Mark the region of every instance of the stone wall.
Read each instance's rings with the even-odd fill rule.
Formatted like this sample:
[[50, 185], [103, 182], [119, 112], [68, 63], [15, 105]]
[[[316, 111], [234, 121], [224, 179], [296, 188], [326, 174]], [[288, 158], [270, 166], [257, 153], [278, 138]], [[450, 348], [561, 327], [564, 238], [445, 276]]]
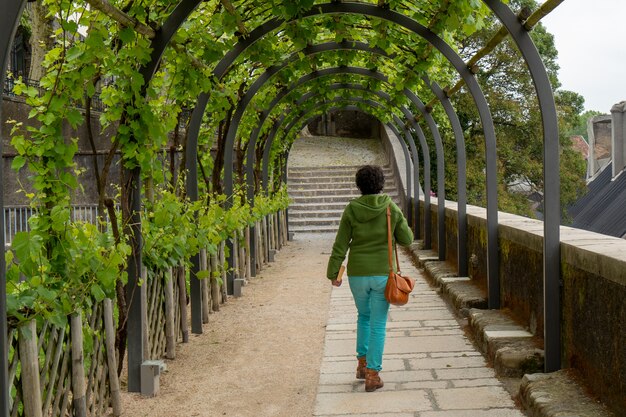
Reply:
[[359, 111], [349, 110], [342, 110], [318, 117], [308, 124], [308, 128], [311, 134], [318, 136], [332, 136], [362, 138], [379, 138], [379, 127], [380, 122], [374, 117]]
[[[16, 154], [10, 143], [11, 124], [6, 124], [6, 120], [15, 120], [22, 123], [26, 126], [35, 126], [35, 121], [27, 117], [31, 108], [20, 99], [5, 96], [2, 102], [2, 123], [0, 123], [0, 136], [3, 142], [3, 166], [2, 179], [4, 186], [4, 206], [21, 206], [30, 204], [23, 191], [31, 192], [30, 182], [28, 178], [30, 174], [25, 165], [17, 174], [10, 166]], [[94, 155], [88, 137], [87, 128], [84, 124], [75, 130], [66, 124], [62, 132], [67, 141], [73, 138], [78, 138], [78, 151], [75, 157], [76, 167], [82, 171], [79, 177], [81, 188], [72, 193], [72, 201], [73, 205], [82, 205], [97, 204], [98, 197], [94, 166]], [[102, 132], [99, 120], [100, 113], [93, 111], [91, 121], [99, 169], [103, 166], [105, 158], [111, 146], [111, 137], [115, 131], [115, 125]], [[118, 195], [117, 186], [120, 182], [120, 171], [119, 156], [115, 155], [109, 176], [109, 187], [107, 192], [111, 196]], [[180, 155], [176, 155], [176, 161], [180, 162]]]
[[[562, 368], [575, 368], [580, 371], [595, 394], [618, 415], [626, 415], [626, 302], [626, 241], [621, 239], [573, 228], [561, 226], [561, 259], [562, 309], [561, 314]], [[500, 212], [499, 217], [499, 272], [502, 308], [507, 310], [533, 333], [543, 337], [543, 261], [542, 248], [543, 222]], [[486, 213], [483, 208], [468, 206], [468, 232], [469, 275], [476, 285], [486, 289]], [[446, 216], [447, 260], [456, 265], [456, 237], [457, 211], [455, 202], [446, 202]], [[437, 205], [435, 200], [431, 206], [433, 248], [436, 248], [436, 231]]]
[[[2, 175], [2, 179], [4, 183], [4, 206], [12, 206], [27, 205], [28, 201], [21, 189], [31, 192], [29, 177], [30, 173], [25, 165], [17, 174], [11, 167], [12, 160], [15, 156], [15, 151], [10, 143], [10, 136], [11, 125], [4, 122], [8, 120], [15, 120], [22, 123], [26, 126], [35, 126], [35, 120], [27, 118], [31, 108], [21, 100], [8, 97], [4, 97], [1, 114], [4, 119], [0, 126], [0, 135], [3, 141], [3, 158], [4, 165]], [[75, 130], [66, 124], [63, 130], [63, 135], [68, 141], [72, 138], [78, 138], [78, 150], [75, 159], [78, 168], [84, 170], [80, 177], [80, 182], [83, 190], [76, 190], [72, 197], [73, 203], [79, 205], [97, 203], [97, 189], [93, 165], [93, 154], [88, 138], [86, 125], [84, 125]], [[111, 145], [110, 139], [113, 129], [102, 132], [98, 118], [100, 113], [93, 113], [92, 118], [92, 128], [94, 135], [94, 141], [98, 155], [99, 163], [102, 167], [106, 153]], [[117, 156], [110, 174], [110, 184], [119, 184], [119, 166]], [[108, 190], [112, 195], [116, 193], [112, 187]]]
[[602, 168], [608, 164], [611, 159], [612, 145], [612, 124], [610, 115], [601, 115], [588, 119], [589, 153], [587, 178], [593, 178]]
[[402, 209], [406, 208], [407, 204], [407, 193], [406, 162], [401, 145], [393, 132], [387, 127], [379, 123], [379, 132], [385, 153], [389, 159], [388, 162], [397, 180], [397, 185]]

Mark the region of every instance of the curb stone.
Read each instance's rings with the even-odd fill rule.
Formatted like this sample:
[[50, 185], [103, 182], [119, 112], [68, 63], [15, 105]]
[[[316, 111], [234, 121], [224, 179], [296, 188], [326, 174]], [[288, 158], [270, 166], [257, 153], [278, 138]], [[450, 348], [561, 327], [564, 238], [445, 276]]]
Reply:
[[605, 406], [589, 398], [583, 390], [580, 377], [573, 369], [567, 369], [548, 374], [528, 374], [523, 377], [520, 388], [520, 399], [524, 407], [531, 417], [581, 416], [588, 417], [611, 417], [615, 416]]
[[529, 332], [500, 310], [487, 310], [487, 301], [483, 290], [472, 284], [468, 277], [457, 277], [452, 266], [443, 261], [439, 261], [436, 251], [423, 250], [421, 242], [415, 242], [409, 249], [410, 254], [418, 266], [425, 270], [425, 274], [434, 286], [439, 287], [441, 294], [461, 317], [467, 317], [470, 329], [475, 342], [485, 357], [492, 361], [497, 375], [504, 378], [521, 379], [518, 396], [525, 411], [532, 417], [616, 417], [604, 405], [590, 398], [585, 388], [585, 382], [574, 369], [567, 369], [548, 374], [543, 373], [544, 365], [544, 353], [540, 339]]
[[[470, 327], [480, 350], [493, 362], [496, 370], [500, 375], [510, 377], [521, 377], [528, 372], [542, 372], [544, 364], [542, 346], [538, 338], [530, 333], [523, 327], [499, 310], [488, 310], [470, 309], [468, 317]], [[504, 348], [503, 352], [497, 353]]]

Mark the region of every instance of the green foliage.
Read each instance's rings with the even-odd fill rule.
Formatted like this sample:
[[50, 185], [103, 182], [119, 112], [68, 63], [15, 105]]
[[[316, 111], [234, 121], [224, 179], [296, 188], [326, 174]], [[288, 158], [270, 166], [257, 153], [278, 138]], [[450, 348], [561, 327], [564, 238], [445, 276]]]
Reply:
[[[543, 135], [541, 114], [530, 74], [519, 52], [511, 40], [503, 41], [490, 55], [480, 61], [481, 72], [477, 76], [491, 108], [496, 132], [497, 148], [498, 201], [500, 210], [528, 216], [534, 216], [533, 207], [527, 197], [535, 194], [541, 196], [543, 192]], [[559, 121], [561, 153], [560, 157], [561, 171], [561, 205], [564, 209], [577, 198], [584, 186], [584, 162], [581, 156], [572, 150], [568, 135], [564, 134], [578, 121], [578, 116], [583, 109], [584, 99], [575, 92], [555, 90], [555, 98]], [[484, 206], [486, 202], [485, 187], [485, 146], [481, 122], [470, 95], [466, 93], [453, 98], [466, 136], [466, 144], [468, 167], [468, 198], [470, 203]], [[555, 47], [553, 36], [540, 24], [530, 33], [544, 62], [554, 89], [559, 86], [556, 60], [558, 53]], [[465, 43], [461, 53], [468, 57], [487, 41], [498, 25], [493, 21], [491, 27], [472, 36]], [[454, 148], [448, 144], [446, 161], [454, 160]], [[455, 169], [447, 170], [447, 183], [454, 183]], [[515, 5], [530, 3], [536, 3], [515, 1]], [[452, 192], [450, 198], [456, 197]]]
[[579, 115], [577, 119], [573, 124], [571, 128], [566, 134], [569, 136], [583, 136], [588, 142], [588, 131], [587, 126], [589, 119], [603, 114], [602, 112], [593, 110], [588, 110]]
[[[42, 91], [18, 82], [15, 89], [32, 107], [30, 126], [14, 123], [11, 141], [18, 154], [13, 163], [14, 170], [28, 169], [35, 191], [28, 196], [38, 211], [31, 233], [18, 235], [9, 254], [9, 314], [19, 321], [36, 314], [60, 322], [60, 317], [111, 295], [129, 249], [124, 237], [116, 245], [111, 235], [92, 226], [68, 221], [71, 193], [77, 185], [79, 172], [74, 162], [78, 140], [65, 137], [68, 125], [75, 130], [82, 125], [84, 116], [75, 106], [98, 93], [106, 108], [100, 115], [101, 128], [113, 131], [111, 152], [120, 151], [123, 168], [141, 168], [144, 183], [155, 184], [156, 198], [144, 207], [142, 222], [144, 263], [150, 268], [163, 269], [185, 263], [203, 247], [214, 253], [219, 243], [269, 214], [287, 207], [289, 200], [279, 175], [297, 130], [278, 135], [271, 150], [274, 193], [256, 195], [254, 208], [243, 202], [240, 192], [231, 197], [216, 195], [206, 179], [202, 192], [212, 197], [192, 203], [164, 185], [174, 177], [164, 169], [160, 156], [172, 137], [178, 135], [177, 150], [184, 151], [186, 132], [178, 132], [177, 120], [182, 109], [193, 107], [200, 92], [210, 93], [199, 141], [201, 168], [207, 180], [214, 167], [219, 174], [224, 161], [210, 152], [224, 138], [229, 116], [253, 80], [294, 53], [297, 58], [272, 78], [252, 100], [238, 127], [235, 151], [243, 156], [251, 133], [259, 119], [259, 112], [265, 110], [277, 93], [311, 71], [338, 66], [356, 66], [380, 71], [390, 79], [390, 84], [348, 75], [321, 78], [306, 84], [280, 101], [261, 130], [262, 138], [280, 114], [287, 113], [286, 124], [305, 114], [315, 115], [339, 104], [354, 104], [353, 97], [374, 98], [370, 92], [332, 91], [328, 86], [334, 82], [357, 83], [388, 93], [394, 106], [409, 105], [401, 90], [409, 88], [425, 99], [431, 95], [420, 79], [425, 74], [444, 86], [454, 80], [454, 71], [443, 57], [420, 37], [383, 19], [347, 14], [296, 18], [327, 0], [257, 1], [233, 2], [234, 12], [219, 0], [202, 1], [175, 34], [149, 84], [144, 80], [143, 66], [151, 60], [151, 40], [88, 5], [87, 1], [43, 0], [58, 22], [53, 47], [47, 54], [43, 64], [47, 73], [41, 80]], [[451, 44], [489, 25], [489, 9], [479, 0], [390, 0], [385, 6], [416, 20]], [[150, 0], [142, 2], [114, 1], [108, 2], [141, 23], [154, 28], [161, 27], [179, 2], [174, 0]], [[219, 80], [212, 75], [216, 65], [248, 31], [277, 16], [287, 22], [245, 51]], [[356, 51], [334, 51], [304, 57], [303, 48], [329, 41], [363, 42], [386, 51], [388, 58]], [[385, 122], [390, 120], [395, 110], [356, 103], [360, 108]], [[294, 102], [311, 90], [320, 96], [295, 108]], [[470, 150], [480, 138], [472, 134], [468, 142]], [[509, 161], [501, 167], [506, 172], [514, 164]], [[544, 50], [549, 51], [550, 39], [546, 36]], [[468, 168], [480, 176], [477, 164]], [[521, 89], [515, 94], [526, 95], [528, 89]]]
[[[102, 301], [106, 297], [115, 298], [115, 284], [118, 279], [125, 280], [125, 273], [121, 272], [130, 253], [130, 247], [124, 242], [115, 243], [111, 234], [107, 232], [100, 232], [96, 225], [69, 221], [69, 210], [53, 210], [52, 224], [41, 227], [50, 220], [40, 216], [31, 217], [31, 231], [17, 233], [6, 256], [7, 266], [7, 313], [12, 321], [21, 322], [33, 317], [42, 317], [63, 328], [67, 316], [80, 310], [89, 310], [93, 303]], [[54, 238], [58, 240], [52, 251], [47, 250], [45, 243], [52, 239], [48, 230], [55, 230]]]

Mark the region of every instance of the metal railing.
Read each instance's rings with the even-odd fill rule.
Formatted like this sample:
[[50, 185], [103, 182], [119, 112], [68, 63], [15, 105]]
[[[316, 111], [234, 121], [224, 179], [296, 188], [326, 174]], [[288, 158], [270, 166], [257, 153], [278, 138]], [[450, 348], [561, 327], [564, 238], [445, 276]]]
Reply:
[[[14, 88], [16, 84], [16, 80], [10, 77], [6, 77], [3, 87], [3, 95], [10, 97], [20, 97], [14, 92]], [[94, 94], [91, 99], [91, 109], [94, 111], [99, 111], [101, 112], [105, 110], [105, 106], [100, 97], [99, 94]], [[33, 80], [23, 77], [22, 78], [22, 83], [29, 87], [33, 87], [38, 90], [39, 96], [43, 95], [46, 90], [40, 86], [39, 80]], [[82, 109], [86, 108], [84, 102], [75, 102], [74, 104], [76, 108]]]
[[[8, 246], [11, 242], [17, 232], [26, 232], [30, 231], [29, 219], [38, 211], [30, 206], [8, 206], [4, 208], [5, 236], [5, 241]], [[93, 224], [97, 224], [98, 220], [99, 212], [97, 205], [77, 205], [71, 207], [70, 217], [72, 221], [80, 221]], [[108, 215], [106, 212], [104, 216], [108, 224]]]

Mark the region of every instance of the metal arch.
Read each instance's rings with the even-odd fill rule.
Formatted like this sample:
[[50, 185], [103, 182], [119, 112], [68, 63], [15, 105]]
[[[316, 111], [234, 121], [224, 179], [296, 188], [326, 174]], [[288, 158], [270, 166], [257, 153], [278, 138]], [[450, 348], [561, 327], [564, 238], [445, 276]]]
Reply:
[[141, 68], [140, 72], [144, 78], [144, 91], [155, 74], [164, 52], [171, 39], [176, 33], [182, 24], [186, 21], [189, 16], [197, 7], [201, 3], [198, 1], [183, 1], [179, 3], [168, 17], [162, 26], [155, 32], [155, 36], [151, 41], [151, 60]]
[[[294, 90], [304, 83], [316, 78], [328, 75], [341, 74], [354, 74], [371, 77], [382, 81], [388, 83], [388, 79], [382, 74], [378, 72], [356, 67], [340, 67], [338, 68], [330, 68], [318, 71], [304, 76], [287, 91], [282, 90], [279, 96], [283, 96]], [[428, 145], [422, 132], [420, 127], [415, 121], [412, 114], [406, 117], [415, 127], [419, 137], [420, 145], [424, 159], [425, 175], [425, 188], [430, 188], [430, 157]], [[267, 149], [264, 155], [264, 173], [267, 169], [268, 163]], [[304, 96], [296, 102], [296, 105], [300, 104], [308, 97]], [[426, 194], [425, 204], [430, 207], [429, 195]], [[274, 105], [280, 100], [275, 100], [267, 112], [268, 115]], [[277, 126], [268, 137], [273, 139]], [[430, 244], [430, 237], [427, 233], [425, 243]], [[251, 141], [256, 142], [256, 136], [252, 136]], [[424, 226], [430, 231], [429, 223]], [[282, 117], [279, 124], [282, 124], [284, 117]], [[431, 217], [427, 214], [428, 223]], [[263, 123], [265, 119], [262, 119], [259, 124]], [[414, 142], [410, 142], [410, 145], [414, 146]], [[249, 146], [248, 152], [251, 152], [251, 147]], [[408, 90], [405, 89], [405, 95]], [[257, 129], [254, 133], [258, 133]], [[414, 154], [417, 155], [417, 150]], [[250, 164], [249, 169], [252, 169]]]
[[[294, 90], [283, 89], [270, 105], [269, 110], [265, 110], [262, 117], [250, 138], [250, 142], [247, 157], [247, 177], [248, 189], [247, 191], [248, 201], [252, 206], [254, 202], [254, 160], [256, 153], [254, 150], [259, 131], [263, 122], [274, 106], [285, 96]], [[336, 83], [329, 86], [329, 90], [347, 89], [368, 91], [390, 102], [391, 98], [388, 94], [381, 91], [374, 91], [366, 89], [363, 85], [357, 84]], [[419, 157], [412, 137], [409, 143], [414, 162], [416, 167], [415, 172], [414, 193], [419, 196]], [[310, 99], [318, 94], [314, 92], [310, 92], [305, 94], [297, 101], [296, 106]], [[416, 124], [412, 113], [404, 107], [399, 108], [412, 124]], [[264, 152], [264, 166], [267, 173], [269, 151], [271, 148], [271, 144], [268, 148], [268, 152]], [[416, 217], [417, 237], [419, 232], [419, 207], [416, 207], [417, 219]], [[283, 181], [287, 184], [287, 161], [286, 159], [283, 175]], [[250, 249], [252, 259], [256, 260], [256, 249], [253, 244]], [[255, 268], [252, 272], [256, 274]], [[419, 124], [416, 128], [420, 129]]]
[[437, 125], [429, 111], [424, 104], [414, 93], [410, 92], [410, 98], [416, 105], [421, 112], [429, 127], [432, 133], [436, 149], [437, 161], [437, 188], [438, 208], [437, 206], [438, 215], [437, 219], [438, 223], [437, 232], [438, 230], [438, 259], [443, 262], [446, 258], [446, 246], [445, 223], [445, 168], [444, 153], [442, 141]]
[[[317, 15], [342, 13], [359, 14], [376, 17], [395, 23], [422, 37], [442, 53], [447, 60], [453, 65], [465, 83], [473, 98], [477, 107], [485, 135], [486, 159], [487, 219], [487, 264], [488, 286], [488, 302], [490, 308], [500, 308], [500, 287], [498, 269], [498, 260], [497, 233], [498, 229], [497, 190], [497, 161], [495, 131], [487, 102], [474, 76], [466, 66], [464, 62], [448, 44], [424, 26], [408, 17], [389, 9], [385, 9], [372, 5], [357, 3], [327, 3], [316, 6], [298, 18], [304, 18]], [[220, 62], [213, 73], [220, 79], [239, 55], [249, 46], [266, 34], [277, 28], [285, 21], [281, 19], [274, 18], [253, 30], [246, 38], [238, 43]], [[225, 170], [232, 170], [232, 166], [225, 166]]]
[[[328, 75], [345, 74], [351, 74], [371, 77], [389, 84], [388, 78], [379, 72], [357, 67], [339, 67], [337, 68], [328, 68], [305, 75], [292, 86], [289, 88], [281, 90], [261, 119], [257, 125], [261, 125], [274, 107], [280, 100], [283, 97], [303, 84], [313, 79]], [[407, 117], [416, 131], [424, 159], [424, 188], [430, 191], [430, 157], [429, 148], [427, 142], [420, 126], [416, 123], [412, 114]], [[431, 235], [430, 192], [424, 192], [424, 246], [427, 250], [431, 248]], [[253, 175], [252, 170], [252, 161], [255, 155], [250, 155], [254, 147], [249, 145], [255, 145], [260, 128], [257, 128], [252, 134], [248, 148], [248, 159], [249, 163], [247, 172], [250, 179]], [[425, 111], [424, 105], [414, 93], [405, 88], [403, 92], [415, 106], [426, 117], [430, 116]], [[438, 170], [440, 184], [444, 184], [444, 170]], [[264, 173], [267, 169], [268, 165], [267, 154], [264, 152]], [[433, 137], [439, 138], [436, 126], [433, 121], [434, 129]], [[438, 158], [439, 162], [443, 159], [442, 148], [440, 146]], [[416, 218], [419, 218], [419, 206], [415, 206]], [[268, 136], [274, 138], [275, 131]], [[297, 103], [301, 103], [300, 99]]]
[[[490, 308], [498, 308], [500, 303], [497, 254], [497, 196], [493, 197], [497, 190], [497, 180], [495, 176], [495, 168], [496, 160], [489, 155], [495, 155], [495, 133], [486, 100], [476, 95], [480, 88], [473, 76], [455, 52], [442, 40], [423, 26], [409, 18], [390, 10], [362, 4], [352, 4], [332, 3], [320, 5], [306, 13], [302, 17], [328, 13], [356, 13], [374, 16], [400, 24], [423, 37], [439, 50], [455, 67], [466, 83], [476, 103], [485, 130], [487, 171], [487, 244], [489, 303]], [[239, 55], [250, 45], [270, 31], [279, 27], [284, 21], [280, 19], [273, 19], [256, 28], [246, 39], [239, 42], [220, 62], [213, 73], [220, 79]], [[190, 13], [200, 2], [196, 0], [184, 1]], [[225, 166], [225, 171], [232, 171], [232, 166]], [[181, 14], [179, 25], [186, 18]]]
[[[5, 230], [4, 215], [0, 215], [0, 247], [2, 251], [0, 258], [0, 417], [9, 417], [10, 389], [8, 379], [8, 336], [6, 279], [5, 250]], [[0, 82], [4, 85], [9, 54], [22, 12], [26, 3], [25, 0], [5, 2], [0, 18]], [[0, 181], [0, 208], [4, 213], [3, 190], [4, 181]], [[0, 158], [0, 176], [4, 172], [2, 156]], [[2, 94], [0, 94], [0, 121], [3, 99]], [[1, 155], [4, 141], [0, 137], [0, 155]]]
[[[497, 242], [498, 232], [497, 175], [497, 161], [495, 133], [489, 107], [474, 76], [463, 61], [449, 45], [426, 27], [406, 16], [391, 10], [365, 4], [332, 3], [319, 5], [303, 14], [301, 18], [324, 14], [348, 13], [361, 14], [380, 18], [402, 26], [423, 38], [440, 51], [444, 56], [455, 68], [466, 84], [478, 109], [485, 135], [487, 206], [487, 255], [488, 299], [490, 308], [500, 308], [500, 287], [498, 265], [498, 249]], [[272, 19], [256, 29], [245, 40], [239, 53], [234, 51], [220, 62], [221, 74], [232, 64], [240, 52], [260, 38], [265, 30], [273, 30], [282, 24], [280, 19]], [[230, 169], [232, 172], [232, 167], [225, 166], [225, 171]]]
[[439, 100], [448, 116], [455, 136], [457, 157], [457, 223], [458, 227], [457, 234], [457, 255], [458, 275], [464, 277], [468, 275], [467, 240], [467, 221], [466, 208], [467, 204], [466, 177], [466, 162], [465, 141], [461, 125], [457, 115], [448, 97], [438, 84], [425, 78], [424, 80]]
[[[372, 48], [368, 45], [362, 42], [351, 42], [345, 41], [340, 43], [336, 42], [330, 42], [308, 46], [303, 49], [292, 54], [278, 65], [273, 66], [267, 69], [262, 75], [258, 77], [239, 101], [236, 109], [231, 118], [225, 141], [224, 166], [224, 191], [227, 196], [232, 195], [233, 189], [233, 173], [232, 169], [234, 153], [233, 147], [240, 122], [249, 104], [256, 94], [266, 83], [271, 77], [286, 67], [291, 63], [299, 59], [302, 54], [308, 56], [319, 53], [338, 50], [352, 50], [375, 51], [379, 54], [384, 54], [383, 50], [379, 48]], [[253, 149], [254, 143], [250, 143], [248, 150]]]
[[[402, 145], [404, 156], [408, 163], [410, 159], [408, 152], [398, 128], [391, 123], [386, 124], [392, 131]], [[363, 111], [361, 108], [352, 105], [332, 107], [330, 111], [338, 109]], [[347, 102], [354, 101], [364, 102], [365, 103], [372, 106], [381, 107], [380, 104], [371, 100], [363, 100], [365, 99], [357, 100], [359, 99], [347, 99]], [[301, 115], [293, 121], [286, 127], [285, 131], [288, 133], [305, 115]], [[304, 123], [305, 124], [314, 119], [318, 115], [315, 115], [308, 118]], [[319, 107], [307, 112], [307, 114], [319, 112]], [[408, 134], [408, 133], [404, 127], [404, 125], [400, 120], [399, 127]], [[286, 178], [286, 163], [284, 169], [285, 169], [284, 178]], [[344, 99], [339, 98], [339, 102]]]
[[[264, 183], [264, 188], [267, 189], [268, 185], [267, 181], [268, 179], [269, 155], [275, 134], [278, 128], [286, 116], [284, 114], [279, 121], [275, 124], [269, 137], [264, 152], [263, 175]], [[359, 102], [373, 107], [382, 108], [386, 108], [377, 102], [372, 100], [360, 98], [346, 98], [338, 97], [330, 102], [352, 102], [350, 101]], [[288, 125], [284, 128], [283, 138], [288, 135], [291, 130], [298, 122], [301, 119], [311, 112], [318, 111], [318, 108], [314, 108], [305, 113], [301, 113]], [[409, 166], [410, 158], [406, 144], [402, 139], [402, 135], [397, 133], [398, 140], [402, 146], [405, 159], [407, 163], [406, 165]], [[401, 128], [403, 128], [404, 124], [401, 124]]]
[[[130, 213], [129, 226], [131, 230], [131, 240], [132, 252], [127, 266], [128, 282], [126, 290], [127, 297], [130, 301], [128, 305], [128, 329], [127, 350], [128, 372], [128, 392], [141, 392], [140, 368], [144, 358], [143, 336], [144, 318], [143, 311], [147, 308], [144, 296], [133, 297], [134, 294], [141, 293], [140, 285], [142, 260], [142, 248], [143, 242], [141, 224], [142, 205], [141, 200], [141, 169], [137, 167], [130, 170], [123, 168], [130, 181]], [[144, 81], [141, 92], [142, 97], [146, 95], [147, 88], [157, 69], [166, 47], [181, 25], [199, 4], [182, 0], [168, 17], [163, 26], [158, 30], [151, 42], [151, 60], [140, 68]], [[202, 334], [200, 281], [194, 278], [199, 270], [199, 253], [191, 257], [191, 273], [190, 288], [192, 327], [192, 333]]]
[[[406, 138], [410, 148], [414, 164], [414, 169], [413, 196], [419, 202], [420, 190], [419, 167], [419, 155], [415, 146], [415, 139], [410, 131], [406, 130], [407, 137]], [[355, 84], [337, 83], [329, 86], [329, 90], [344, 89], [367, 91], [384, 99], [388, 104], [392, 104], [390, 95], [381, 91], [377, 91], [369, 90], [364, 86], [360, 84]], [[396, 106], [404, 115], [414, 129], [421, 132], [421, 126], [416, 122], [413, 114], [405, 106]], [[415, 224], [416, 230], [415, 236], [419, 238], [420, 226], [419, 217], [419, 205], [414, 207]], [[426, 147], [421, 152], [428, 152], [428, 146], [422, 133], [422, 139]], [[396, 115], [396, 124], [402, 123]], [[428, 182], [430, 185], [430, 177]]]
[[[411, 208], [412, 210], [412, 201], [419, 201], [419, 190], [416, 194], [415, 191], [411, 192], [412, 190], [411, 172], [412, 168], [410, 164], [406, 164], [405, 168], [407, 179], [407, 191], [406, 212], [409, 218], [412, 218]], [[397, 126], [400, 126], [405, 141], [410, 144], [414, 141], [413, 137], [397, 115], [393, 114], [392, 118]], [[413, 165], [415, 168], [414, 172], [418, 172], [418, 167], [419, 159], [416, 153], [412, 152], [413, 156]], [[414, 142], [410, 150], [414, 151], [415, 147]], [[418, 184], [415, 180], [415, 188], [418, 188]]]
[[558, 119], [551, 85], [542, 60], [529, 34], [510, 9], [498, 0], [483, 0], [507, 29], [522, 54], [533, 80], [540, 107], [544, 134], [544, 153], [543, 170], [544, 192], [544, 239], [543, 243], [544, 303], [544, 329], [545, 371], [550, 372], [561, 369], [561, 336], [560, 317], [561, 309], [560, 286], [560, 179]]
[[[276, 123], [275, 123], [269, 136], [264, 150], [263, 161], [263, 188], [268, 189], [269, 165], [269, 155], [274, 138], [278, 129], [286, 117], [284, 113]], [[290, 131], [297, 123], [297, 122], [308, 114], [319, 110], [317, 107], [306, 112], [300, 113], [289, 125], [285, 127], [283, 137], [287, 135]], [[348, 99], [338, 98], [333, 101], [359, 101], [372, 106], [383, 107], [379, 103], [369, 100], [369, 104], [366, 100]], [[402, 146], [404, 155], [408, 166], [410, 159], [408, 151], [404, 142], [398, 133], [398, 140]], [[377, 104], [370, 104], [375, 103]]]

